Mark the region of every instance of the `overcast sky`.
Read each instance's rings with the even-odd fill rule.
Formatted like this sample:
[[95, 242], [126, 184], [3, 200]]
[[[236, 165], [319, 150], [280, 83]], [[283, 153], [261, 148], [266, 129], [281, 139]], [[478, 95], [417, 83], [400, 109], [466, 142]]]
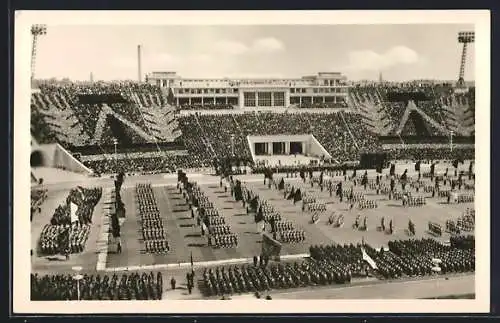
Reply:
[[[385, 80], [437, 79], [454, 81], [458, 76], [461, 48], [457, 41], [457, 32], [473, 30], [473, 25], [396, 25], [246, 26], [48, 26], [46, 35], [41, 37], [38, 44], [36, 78], [67, 77], [74, 80], [88, 80], [92, 71], [95, 80], [137, 79], [137, 45], [142, 45], [142, 74], [154, 71], [175, 71], [183, 77], [248, 77], [255, 76], [298, 77], [324, 71], [336, 71], [344, 73], [352, 80], [367, 79], [377, 79], [381, 71]], [[474, 47], [470, 46], [465, 79], [474, 80]]]

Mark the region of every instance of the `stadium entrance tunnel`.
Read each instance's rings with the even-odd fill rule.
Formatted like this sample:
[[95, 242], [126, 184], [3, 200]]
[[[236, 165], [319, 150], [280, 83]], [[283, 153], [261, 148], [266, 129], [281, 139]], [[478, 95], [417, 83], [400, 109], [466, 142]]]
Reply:
[[36, 150], [31, 153], [30, 161], [31, 167], [39, 167], [44, 165], [45, 160], [43, 154], [40, 150]]

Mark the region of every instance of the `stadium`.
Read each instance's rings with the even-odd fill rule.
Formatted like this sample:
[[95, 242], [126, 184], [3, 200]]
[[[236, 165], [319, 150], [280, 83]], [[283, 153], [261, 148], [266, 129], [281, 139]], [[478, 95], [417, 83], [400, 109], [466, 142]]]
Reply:
[[[320, 72], [304, 76], [275, 78], [253, 77], [191, 78], [172, 71], [142, 71], [143, 47], [137, 46], [137, 81], [81, 81], [42, 79], [35, 76], [37, 45], [51, 29], [37, 24], [33, 29], [31, 112], [31, 300], [175, 300], [261, 298], [269, 299], [442, 298], [474, 298], [475, 244], [474, 230], [475, 218], [475, 84], [464, 80], [468, 45], [474, 42], [474, 31], [459, 32], [458, 43], [463, 46], [458, 78], [454, 81], [432, 80], [384, 81], [355, 81], [340, 72]], [[434, 282], [442, 278], [438, 290]]]

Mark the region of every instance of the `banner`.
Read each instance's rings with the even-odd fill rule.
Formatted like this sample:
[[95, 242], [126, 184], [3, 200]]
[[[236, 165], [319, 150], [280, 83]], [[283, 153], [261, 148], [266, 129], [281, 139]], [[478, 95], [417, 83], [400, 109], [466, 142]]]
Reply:
[[274, 256], [278, 257], [280, 254], [282, 245], [281, 244], [281, 243], [275, 240], [266, 233], [263, 233], [262, 238], [262, 255], [271, 257]]
[[78, 206], [72, 202], [70, 204], [70, 217], [71, 223], [77, 222], [79, 219], [77, 215]]
[[368, 263], [372, 269], [378, 269], [376, 264], [374, 260], [368, 255], [364, 249], [365, 248], [361, 248], [362, 254], [362, 259]]

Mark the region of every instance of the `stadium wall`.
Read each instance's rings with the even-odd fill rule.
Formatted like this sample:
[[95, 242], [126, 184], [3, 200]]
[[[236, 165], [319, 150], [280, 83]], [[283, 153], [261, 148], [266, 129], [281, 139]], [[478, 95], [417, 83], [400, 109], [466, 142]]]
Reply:
[[81, 162], [74, 157], [65, 149], [61, 145], [57, 144], [48, 144], [46, 145], [40, 145], [40, 149], [43, 155], [43, 162], [44, 166], [56, 168], [63, 169], [77, 173], [88, 174], [93, 172]]
[[314, 136], [315, 135], [311, 135], [311, 138], [309, 142], [310, 148], [309, 146], [309, 151], [314, 155], [321, 156], [325, 156], [325, 158], [329, 159], [333, 158], [332, 157], [328, 152]]

